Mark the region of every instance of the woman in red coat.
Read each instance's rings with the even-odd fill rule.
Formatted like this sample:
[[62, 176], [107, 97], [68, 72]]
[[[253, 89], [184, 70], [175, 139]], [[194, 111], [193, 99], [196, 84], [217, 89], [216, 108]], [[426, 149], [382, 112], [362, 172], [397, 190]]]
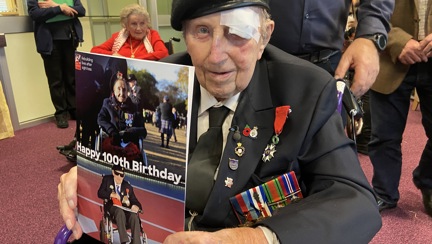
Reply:
[[158, 60], [167, 56], [168, 56], [168, 51], [163, 41], [160, 37], [157, 31], [150, 28], [150, 18], [149, 14], [145, 8], [137, 4], [132, 4], [124, 7], [120, 13], [120, 19], [123, 29], [113, 34], [112, 37], [100, 45], [92, 48], [90, 52], [110, 55], [114, 55], [133, 58], [151, 60]]

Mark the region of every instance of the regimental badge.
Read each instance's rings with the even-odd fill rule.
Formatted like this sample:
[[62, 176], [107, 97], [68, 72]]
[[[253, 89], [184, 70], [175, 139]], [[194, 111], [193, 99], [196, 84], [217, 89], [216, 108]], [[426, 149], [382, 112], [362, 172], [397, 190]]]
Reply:
[[229, 177], [227, 177], [225, 181], [225, 186], [229, 188], [231, 188], [233, 184], [233, 179]]
[[229, 159], [229, 168], [232, 170], [237, 170], [239, 165], [238, 164], [238, 160], [230, 158]]
[[235, 151], [236, 155], [240, 157], [244, 155], [243, 154], [245, 153], [245, 148], [243, 147], [241, 142], [237, 142], [237, 147], [236, 145]]
[[259, 127], [254, 126], [254, 127], [250, 132], [249, 136], [254, 139], [256, 139], [258, 135], [258, 130], [257, 132], [258, 128]]
[[272, 143], [273, 144], [268, 144], [266, 147], [264, 152], [262, 156], [262, 159], [264, 162], [268, 162], [269, 161], [274, 157], [274, 153], [276, 152], [276, 145]]

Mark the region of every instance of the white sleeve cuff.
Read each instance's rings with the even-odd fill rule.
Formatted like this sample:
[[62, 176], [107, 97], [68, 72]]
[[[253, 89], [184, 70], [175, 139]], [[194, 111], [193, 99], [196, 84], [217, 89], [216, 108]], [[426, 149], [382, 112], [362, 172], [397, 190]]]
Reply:
[[270, 244], [280, 244], [280, 243], [275, 233], [268, 228], [264, 226], [257, 226], [257, 228], [260, 228], [263, 232], [267, 240], [267, 243]]

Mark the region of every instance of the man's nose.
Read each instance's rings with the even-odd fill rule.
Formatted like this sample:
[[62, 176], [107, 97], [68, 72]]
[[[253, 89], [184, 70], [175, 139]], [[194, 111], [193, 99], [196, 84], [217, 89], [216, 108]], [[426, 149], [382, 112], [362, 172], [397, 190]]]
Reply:
[[226, 51], [229, 46], [229, 44], [224, 34], [225, 33], [218, 31], [220, 32], [214, 32], [210, 49], [209, 57], [208, 58], [210, 62], [214, 63], [218, 63], [222, 62], [226, 59], [227, 55]]

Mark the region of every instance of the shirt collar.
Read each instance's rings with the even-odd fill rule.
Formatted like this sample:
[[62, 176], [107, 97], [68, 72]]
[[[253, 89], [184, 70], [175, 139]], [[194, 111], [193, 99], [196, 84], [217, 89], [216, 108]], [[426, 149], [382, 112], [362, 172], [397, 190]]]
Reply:
[[228, 108], [232, 111], [235, 111], [238, 104], [238, 99], [240, 95], [240, 93], [238, 93], [230, 98], [220, 102], [218, 102], [214, 96], [210, 94], [207, 90], [200, 85], [200, 95], [201, 93], [200, 101], [200, 105], [198, 111], [198, 116], [205, 112], [210, 108], [214, 106], [218, 107], [223, 105], [224, 106]]

